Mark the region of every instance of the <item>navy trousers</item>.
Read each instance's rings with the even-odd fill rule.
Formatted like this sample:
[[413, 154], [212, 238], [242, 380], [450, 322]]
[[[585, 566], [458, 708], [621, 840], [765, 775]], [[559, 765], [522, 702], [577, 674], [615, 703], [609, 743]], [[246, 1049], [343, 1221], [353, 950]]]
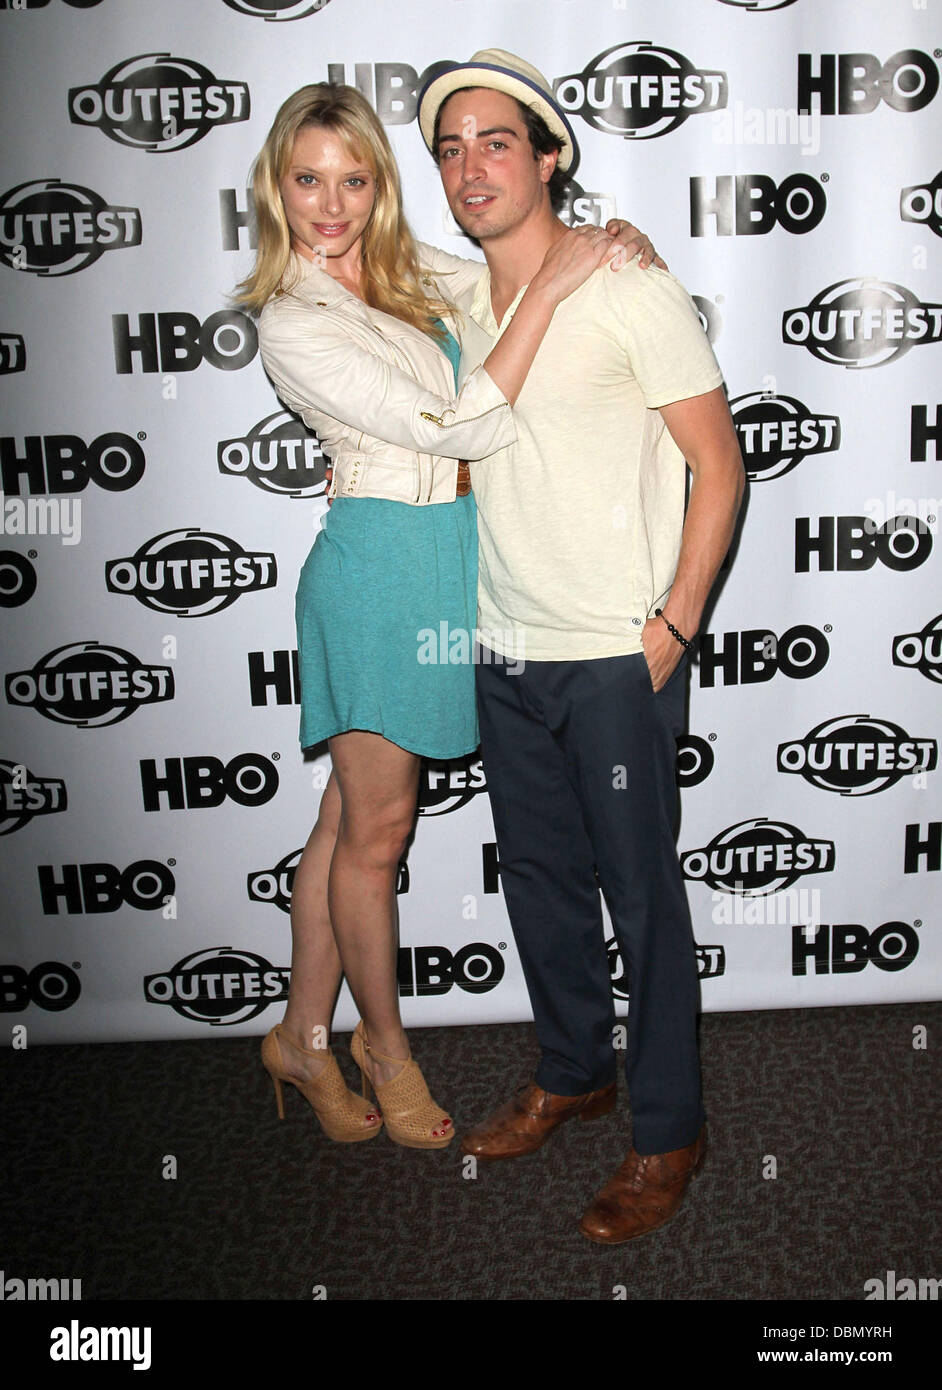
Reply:
[[581, 661], [526, 662], [522, 669], [478, 648], [476, 674], [483, 761], [496, 829], [501, 883], [531, 1001], [542, 1056], [535, 1081], [552, 1094], [579, 1095], [611, 1083], [617, 1067], [612, 1034], [615, 1018], [599, 891], [603, 891], [625, 970], [629, 994], [626, 1065], [635, 1149], [642, 1154], [669, 1152], [693, 1143], [703, 1122], [696, 1030], [700, 991], [689, 911], [674, 840], [677, 813], [676, 740], [685, 725], [686, 657], [660, 692], [654, 692], [644, 654]]

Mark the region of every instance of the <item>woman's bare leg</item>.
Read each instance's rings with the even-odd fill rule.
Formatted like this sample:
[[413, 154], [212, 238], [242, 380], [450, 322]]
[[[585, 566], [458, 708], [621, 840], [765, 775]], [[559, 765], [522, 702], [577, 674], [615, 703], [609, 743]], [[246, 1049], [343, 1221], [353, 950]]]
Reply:
[[321, 1071], [326, 1063], [331, 1021], [342, 974], [342, 969], [327, 905], [327, 884], [340, 816], [340, 797], [336, 779], [332, 773], [323, 794], [317, 819], [294, 874], [291, 897], [292, 961], [288, 1004], [281, 1027], [281, 1034], [299, 1047], [324, 1053], [322, 1060], [304, 1056], [290, 1048], [282, 1048], [282, 1056], [287, 1072], [299, 1079], [311, 1079]]
[[[420, 759], [378, 735], [353, 730], [330, 740], [331, 755], [340, 791], [340, 822], [327, 885], [330, 919], [347, 982], [360, 1011], [370, 1043], [380, 1052], [405, 1060], [411, 1054], [400, 1016], [397, 978], [398, 920], [396, 889], [399, 861], [414, 826]], [[371, 1070], [374, 1081], [381, 1084], [399, 1073], [400, 1066], [372, 1059]], [[445, 1133], [446, 1126], [429, 1134]]]
[[282, 1028], [291, 1040], [309, 1049], [326, 1048], [332, 1014], [341, 978], [341, 967], [327, 905], [327, 880], [339, 822], [340, 800], [335, 777], [331, 774], [323, 794], [316, 823], [309, 837], [294, 874], [291, 898], [292, 957], [289, 998]]

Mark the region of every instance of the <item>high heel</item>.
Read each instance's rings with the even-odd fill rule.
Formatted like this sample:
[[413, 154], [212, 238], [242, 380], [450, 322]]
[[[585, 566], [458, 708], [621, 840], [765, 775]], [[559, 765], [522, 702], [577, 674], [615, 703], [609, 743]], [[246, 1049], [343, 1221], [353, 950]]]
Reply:
[[[380, 1105], [388, 1134], [396, 1142], [406, 1147], [435, 1149], [447, 1146], [454, 1137], [455, 1131], [453, 1123], [447, 1135], [437, 1138], [430, 1137], [432, 1131], [451, 1118], [432, 1101], [420, 1069], [411, 1056], [404, 1061], [382, 1054], [369, 1044], [361, 1021], [357, 1024], [351, 1043], [351, 1052], [362, 1073], [364, 1098], [371, 1085]], [[374, 1059], [394, 1064], [401, 1063], [401, 1069], [389, 1082], [376, 1083], [367, 1071], [366, 1052]]]
[[273, 1079], [279, 1118], [284, 1119], [282, 1082], [292, 1083], [310, 1103], [325, 1133], [333, 1141], [351, 1143], [376, 1137], [382, 1127], [382, 1117], [373, 1126], [364, 1127], [363, 1121], [375, 1109], [365, 1100], [358, 1097], [347, 1088], [331, 1048], [326, 1048], [326, 1065], [314, 1078], [306, 1081], [291, 1075], [285, 1068], [282, 1049], [285, 1045], [308, 1057], [324, 1057], [325, 1052], [301, 1047], [283, 1033], [281, 1025], [276, 1025], [264, 1038], [261, 1051], [263, 1064]]

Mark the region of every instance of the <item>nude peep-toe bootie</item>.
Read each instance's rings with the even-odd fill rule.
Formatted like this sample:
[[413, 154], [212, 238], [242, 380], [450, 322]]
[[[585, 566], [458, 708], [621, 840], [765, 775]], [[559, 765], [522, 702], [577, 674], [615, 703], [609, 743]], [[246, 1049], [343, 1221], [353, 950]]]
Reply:
[[[351, 1043], [351, 1052], [363, 1075], [363, 1093], [365, 1098], [371, 1085], [379, 1103], [388, 1134], [395, 1142], [407, 1147], [426, 1149], [445, 1148], [455, 1135], [454, 1125], [449, 1123], [448, 1133], [438, 1138], [432, 1137], [432, 1132], [451, 1118], [434, 1103], [420, 1069], [411, 1056], [405, 1060], [386, 1056], [369, 1044], [361, 1021], [357, 1024]], [[401, 1070], [389, 1081], [381, 1083], [374, 1082], [367, 1071], [366, 1052], [375, 1060], [401, 1064]]]
[[288, 1082], [295, 1086], [310, 1103], [325, 1133], [335, 1142], [350, 1143], [370, 1139], [376, 1136], [382, 1128], [382, 1120], [378, 1115], [374, 1124], [367, 1126], [363, 1123], [368, 1116], [377, 1113], [368, 1101], [357, 1096], [347, 1087], [331, 1048], [326, 1049], [326, 1064], [314, 1078], [305, 1081], [289, 1074], [285, 1067], [282, 1049], [287, 1047], [308, 1057], [324, 1058], [325, 1051], [303, 1048], [289, 1039], [277, 1024], [266, 1036], [262, 1045], [262, 1062], [274, 1081], [279, 1118], [284, 1119], [282, 1082]]

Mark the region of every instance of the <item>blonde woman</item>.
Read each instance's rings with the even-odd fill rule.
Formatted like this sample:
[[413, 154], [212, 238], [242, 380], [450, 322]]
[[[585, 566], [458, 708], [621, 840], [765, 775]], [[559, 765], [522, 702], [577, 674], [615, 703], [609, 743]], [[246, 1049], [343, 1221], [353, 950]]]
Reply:
[[[472, 665], [418, 661], [421, 631], [474, 632], [478, 538], [467, 464], [514, 441], [512, 407], [556, 305], [620, 248], [599, 228], [570, 231], [551, 249], [489, 359], [457, 390], [458, 329], [447, 290], [482, 268], [415, 243], [403, 218], [397, 168], [382, 125], [365, 99], [351, 87], [313, 84], [298, 91], [282, 105], [255, 165], [253, 185], [258, 227], [258, 262], [237, 297], [257, 313], [261, 356], [280, 398], [315, 431], [332, 463], [331, 506], [301, 574], [296, 600], [301, 686], [301, 745], [328, 742], [333, 769], [293, 882], [291, 987], [285, 1018], [265, 1039], [262, 1051], [283, 1117], [282, 1082], [292, 1082], [310, 1102], [325, 1132], [340, 1143], [373, 1139], [383, 1125], [400, 1145], [443, 1148], [455, 1134], [450, 1116], [434, 1103], [409, 1049], [398, 1007], [396, 882], [399, 862], [415, 823], [420, 757], [451, 758], [473, 751], [478, 743]], [[351, 1047], [363, 1077], [363, 1098], [348, 1091], [327, 1040], [342, 974], [362, 1014]], [[630, 253], [640, 247], [627, 223], [619, 238]], [[366, 1100], [370, 1084], [382, 1113]]]

